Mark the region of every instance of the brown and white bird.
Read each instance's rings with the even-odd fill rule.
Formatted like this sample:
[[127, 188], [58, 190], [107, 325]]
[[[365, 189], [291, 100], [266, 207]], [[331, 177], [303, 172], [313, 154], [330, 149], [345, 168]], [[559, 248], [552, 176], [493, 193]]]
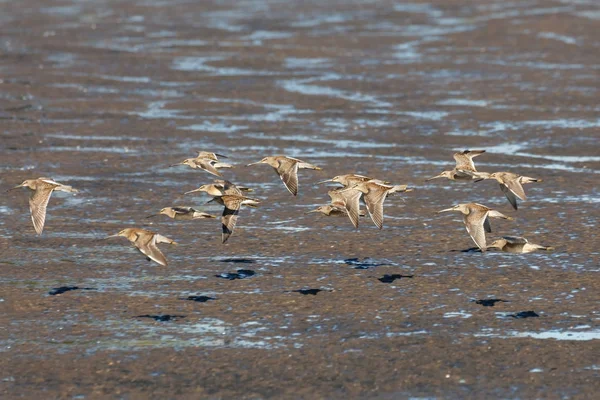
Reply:
[[[206, 171], [214, 175], [221, 177], [223, 175], [217, 170], [220, 168], [233, 168], [233, 166], [229, 164], [223, 163], [213, 159], [198, 157], [186, 159], [181, 162], [176, 164], [172, 164], [171, 167], [181, 165], [187, 165], [194, 169], [201, 169]], [[199, 153], [202, 154], [202, 152]]]
[[201, 212], [191, 207], [184, 207], [178, 206], [176, 207], [166, 207], [161, 209], [158, 214], [149, 215], [147, 218], [153, 217], [159, 215], [166, 215], [171, 218], [177, 220], [187, 220], [202, 219], [206, 219], [217, 218], [209, 213]]
[[496, 173], [486, 174], [485, 179], [494, 179], [498, 182], [501, 189], [514, 209], [518, 210], [517, 199], [526, 200], [527, 198], [522, 185], [528, 183], [537, 182], [541, 182], [542, 180], [519, 175], [514, 173], [506, 172], [494, 172]]
[[272, 156], [264, 157], [261, 161], [249, 164], [248, 166], [264, 163], [273, 167], [290, 193], [296, 196], [298, 192], [298, 169], [304, 169], [321, 170], [321, 168], [298, 159], [282, 155], [280, 156]]
[[463, 215], [463, 221], [468, 232], [472, 239], [482, 252], [487, 249], [485, 232], [491, 233], [491, 226], [488, 218], [498, 218], [512, 220], [513, 218], [507, 216], [497, 211], [477, 203], [465, 203], [456, 205], [453, 207], [439, 211], [438, 213], [453, 211], [460, 211]]
[[47, 205], [53, 191], [61, 191], [73, 193], [78, 193], [78, 191], [70, 186], [59, 183], [50, 178], [41, 177], [37, 179], [26, 180], [8, 191], [23, 187], [26, 187], [32, 190], [30, 194], [29, 201], [31, 216], [34, 228], [37, 234], [41, 235], [44, 227], [46, 216]]
[[472, 180], [477, 181], [485, 178], [482, 176], [478, 176], [473, 160], [473, 158], [482, 154], [485, 153], [485, 150], [463, 150], [465, 151], [454, 153], [453, 156], [456, 162], [455, 168], [449, 171], [444, 171], [438, 175], [428, 179], [426, 181], [444, 177], [450, 180], [470, 181]]
[[241, 186], [236, 185], [229, 181], [225, 180], [215, 180], [212, 184], [208, 184], [202, 185], [196, 189], [184, 193], [183, 195], [198, 192], [205, 192], [210, 195], [215, 196], [221, 196], [225, 194], [232, 194], [243, 195], [243, 192], [250, 192], [254, 190], [247, 187]]
[[360, 214], [364, 215], [364, 211], [360, 211], [360, 199], [363, 194], [363, 192], [355, 187], [357, 185], [352, 185], [352, 186], [335, 189], [327, 192], [331, 199], [331, 204], [337, 207], [344, 207], [349, 218], [355, 228], [358, 228]]
[[367, 181], [357, 184], [354, 188], [362, 192], [365, 203], [369, 214], [374, 223], [379, 229], [383, 229], [383, 220], [384, 216], [383, 211], [383, 203], [388, 195], [399, 192], [407, 192], [413, 190], [407, 188], [407, 185], [387, 185], [382, 183], [382, 181], [374, 180]]
[[547, 251], [555, 249], [549, 246], [545, 246], [529, 243], [528, 240], [522, 237], [505, 236], [501, 239], [496, 240], [490, 244], [487, 248], [495, 248], [500, 250], [504, 252], [515, 253], [529, 253], [538, 250], [545, 250]]
[[150, 260], [152, 260], [163, 266], [167, 266], [167, 261], [164, 255], [156, 245], [160, 243], [166, 243], [176, 245], [178, 244], [170, 239], [157, 233], [147, 230], [139, 228], [127, 228], [114, 235], [108, 236], [106, 239], [120, 236], [125, 237], [143, 254]]
[[[306, 212], [306, 214], [313, 213], [320, 213], [327, 216], [343, 216], [348, 215], [348, 212], [344, 206], [337, 205], [332, 203], [327, 205], [320, 206], [313, 210]], [[364, 210], [360, 210], [359, 213], [360, 216], [365, 216], [366, 214]]]
[[[339, 175], [327, 180], [321, 181], [316, 184], [320, 184], [330, 182], [339, 183], [343, 185], [344, 187], [348, 187], [362, 182], [370, 181], [374, 181], [374, 179], [366, 176], [351, 173], [349, 174]], [[381, 183], [387, 184], [390, 182], [381, 181]]]
[[252, 207], [256, 207], [260, 202], [260, 201], [240, 195], [231, 194], [233, 195], [226, 194], [228, 195], [217, 196], [208, 202], [214, 201], [224, 206], [224, 208], [221, 219], [222, 227], [222, 243], [226, 242], [232, 234], [235, 227], [240, 209], [243, 204]]

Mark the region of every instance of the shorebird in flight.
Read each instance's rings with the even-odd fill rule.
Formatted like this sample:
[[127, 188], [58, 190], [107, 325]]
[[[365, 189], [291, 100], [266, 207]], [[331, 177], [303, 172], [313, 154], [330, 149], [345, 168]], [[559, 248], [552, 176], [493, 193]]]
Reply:
[[438, 175], [428, 179], [426, 181], [444, 177], [450, 180], [471, 181], [471, 180], [478, 181], [484, 179], [484, 177], [478, 175], [473, 160], [473, 158], [482, 154], [485, 153], [485, 150], [463, 150], [465, 151], [454, 153], [453, 156], [456, 162], [455, 168], [449, 171], [444, 171]]
[[549, 246], [545, 246], [529, 243], [528, 240], [522, 237], [505, 236], [501, 239], [496, 240], [490, 244], [487, 248], [496, 248], [502, 251], [512, 253], [527, 253], [532, 252], [538, 250], [553, 250], [554, 248]]
[[262, 163], [267, 164], [273, 167], [290, 193], [296, 196], [298, 192], [298, 169], [304, 169], [321, 170], [321, 168], [298, 159], [286, 156], [269, 156], [263, 158], [261, 161], [249, 164], [247, 165], [249, 166]]
[[184, 207], [178, 206], [176, 207], [166, 207], [160, 210], [158, 214], [149, 215], [147, 218], [153, 217], [159, 215], [166, 215], [171, 218], [177, 220], [185, 220], [204, 219], [217, 218], [209, 213], [201, 212], [191, 207]]
[[488, 218], [498, 218], [512, 220], [513, 218], [507, 216], [497, 211], [477, 203], [465, 203], [456, 205], [453, 207], [439, 211], [438, 213], [453, 211], [460, 211], [463, 215], [463, 221], [468, 232], [472, 239], [482, 252], [487, 249], [485, 232], [491, 233], [491, 226]]
[[127, 228], [114, 235], [109, 236], [105, 239], [121, 236], [126, 238], [143, 254], [150, 260], [154, 261], [162, 266], [167, 266], [167, 261], [164, 255], [157, 246], [158, 243], [166, 243], [176, 245], [178, 244], [170, 239], [157, 233], [147, 230], [139, 228]]
[[541, 182], [542, 180], [519, 175], [514, 173], [506, 172], [495, 172], [487, 175], [484, 179], [494, 179], [498, 182], [501, 189], [514, 209], [518, 210], [517, 199], [526, 200], [527, 198], [522, 185], [528, 183], [537, 182]]
[[222, 243], [226, 242], [232, 234], [237, 222], [239, 211], [242, 205], [246, 205], [251, 207], [255, 207], [260, 203], [258, 200], [246, 197], [242, 195], [228, 194], [226, 195], [216, 196], [210, 201], [214, 201], [224, 206], [224, 208], [221, 219], [222, 227]]
[[78, 191], [70, 186], [59, 183], [50, 178], [41, 177], [37, 179], [26, 180], [22, 183], [8, 190], [13, 190], [18, 188], [25, 187], [31, 189], [29, 201], [31, 216], [34, 228], [37, 234], [41, 236], [45, 222], [47, 205], [53, 191], [61, 191], [73, 193], [78, 193]]

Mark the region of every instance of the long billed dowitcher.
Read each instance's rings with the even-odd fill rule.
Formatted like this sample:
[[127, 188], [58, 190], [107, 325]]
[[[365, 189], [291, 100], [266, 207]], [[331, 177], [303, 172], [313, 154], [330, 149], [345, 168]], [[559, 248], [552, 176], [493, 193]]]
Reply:
[[[339, 183], [343, 185], [344, 187], [348, 187], [362, 182], [370, 181], [374, 181], [374, 179], [366, 176], [351, 173], [351, 174], [338, 175], [333, 178], [316, 183], [319, 184], [330, 182]], [[384, 181], [380, 181], [381, 183], [388, 184], [389, 182]]]
[[241, 195], [227, 194], [228, 195], [216, 196], [210, 201], [214, 201], [224, 206], [224, 208], [221, 219], [222, 227], [222, 243], [226, 242], [232, 234], [235, 227], [240, 209], [243, 204], [252, 207], [256, 207], [260, 202], [259, 200], [246, 197]]
[[351, 187], [346, 187], [330, 190], [328, 193], [331, 199], [331, 204], [340, 207], [344, 207], [350, 220], [355, 228], [358, 228], [359, 222], [359, 216], [365, 213], [360, 210], [359, 200], [363, 194], [363, 192], [359, 190], [354, 185]]
[[290, 193], [296, 196], [298, 192], [298, 169], [304, 169], [321, 170], [321, 168], [298, 159], [286, 156], [269, 156], [263, 158], [261, 161], [249, 164], [247, 165], [249, 166], [262, 163], [267, 164], [273, 167]]
[[216, 169], [221, 168], [232, 168], [233, 166], [229, 164], [219, 162], [214, 160], [203, 158], [191, 158], [183, 160], [182, 162], [176, 164], [172, 164], [171, 167], [181, 165], [187, 165], [194, 169], [201, 169], [206, 171], [212, 174], [217, 176], [222, 177], [222, 174]]
[[176, 245], [178, 244], [170, 239], [157, 233], [147, 230], [139, 228], [127, 228], [122, 230], [117, 234], [108, 236], [106, 239], [120, 236], [125, 237], [143, 254], [150, 260], [152, 260], [163, 266], [167, 266], [167, 261], [164, 255], [157, 246], [158, 243], [166, 243]]
[[217, 218], [209, 213], [201, 212], [191, 207], [184, 207], [178, 206], [176, 207], [166, 207], [160, 210], [158, 214], [149, 215], [147, 218], [153, 217], [159, 215], [166, 215], [171, 218], [177, 220], [183, 220], [204, 219]]
[[463, 150], [465, 151], [454, 153], [453, 156], [456, 162], [455, 168], [449, 171], [444, 171], [440, 174], [426, 180], [427, 181], [444, 177], [450, 180], [457, 180], [466, 181], [473, 180], [477, 181], [485, 178], [477, 175], [477, 171], [473, 162], [473, 158], [482, 154], [485, 153], [485, 150]]
[[229, 181], [225, 180], [216, 180], [211, 184], [207, 184], [203, 185], [198, 188], [191, 191], [186, 192], [183, 194], [188, 194], [198, 192], [205, 192], [210, 195], [215, 196], [221, 196], [226, 194], [230, 194], [243, 195], [243, 192], [249, 192], [254, 191], [248, 187], [240, 186], [236, 185]]
[[496, 248], [501, 250], [501, 251], [513, 253], [527, 253], [532, 252], [538, 250], [553, 250], [554, 248], [549, 246], [545, 246], [529, 243], [528, 240], [522, 237], [505, 236], [501, 239], [496, 240], [490, 244], [487, 248]]
[[[346, 207], [349, 197], [351, 200], [353, 196], [361, 196], [363, 193], [357, 190], [352, 191], [347, 188], [337, 188], [328, 191], [328, 194], [331, 199], [330, 204], [318, 207], [317, 209], [307, 212], [306, 214], [315, 212], [319, 212], [327, 216], [331, 216], [348, 215], [349, 213]], [[362, 210], [358, 210], [358, 216], [364, 216], [367, 214]]]
[[477, 203], [462, 203], [454, 206], [450, 208], [439, 211], [438, 213], [453, 211], [460, 211], [463, 215], [463, 221], [469, 234], [472, 239], [482, 252], [486, 250], [486, 241], [485, 232], [491, 233], [491, 226], [488, 218], [498, 218], [512, 220], [513, 218], [507, 216], [497, 211]]
[[363, 193], [363, 198], [367, 207], [367, 210], [374, 223], [379, 229], [383, 229], [383, 204], [387, 196], [387, 195], [398, 192], [403, 192], [412, 191], [412, 189], [408, 189], [406, 185], [387, 185], [380, 182], [382, 181], [372, 180], [371, 181], [363, 182], [356, 185], [355, 188]]
[[498, 182], [501, 189], [514, 209], [518, 210], [517, 201], [517, 197], [522, 200], [526, 200], [527, 197], [522, 186], [523, 184], [535, 182], [541, 182], [542, 180], [519, 175], [514, 173], [506, 172], [495, 172], [487, 175], [484, 179], [494, 179]]
[[59, 183], [50, 178], [41, 177], [37, 179], [26, 180], [20, 184], [10, 189], [8, 191], [23, 187], [27, 187], [33, 191], [30, 193], [29, 202], [31, 216], [34, 228], [37, 234], [41, 235], [44, 227], [47, 205], [53, 191], [61, 191], [73, 193], [78, 193], [78, 191], [70, 186]]

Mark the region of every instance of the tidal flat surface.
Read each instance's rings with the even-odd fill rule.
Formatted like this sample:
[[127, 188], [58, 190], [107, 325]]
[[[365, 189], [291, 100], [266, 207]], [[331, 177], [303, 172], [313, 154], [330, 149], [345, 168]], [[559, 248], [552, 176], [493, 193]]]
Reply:
[[[598, 222], [600, 218], [600, 107], [598, 100], [600, 65], [600, 5], [587, 0], [479, 1], [347, 1], [343, 2], [102, 0], [0, 1], [0, 319], [0, 398], [267, 398], [588, 399], [600, 391], [600, 339]], [[235, 233], [221, 245], [219, 220], [173, 221], [166, 217], [144, 218], [166, 206], [187, 205], [218, 215], [222, 210], [204, 196], [182, 194], [212, 180], [212, 175], [185, 167], [168, 167], [202, 149], [226, 155], [235, 168], [223, 171], [225, 178], [253, 189], [262, 206], [241, 211]], [[379, 231], [366, 216], [356, 231], [348, 220], [304, 213], [328, 202], [327, 187], [315, 183], [350, 171], [413, 187], [415, 191], [386, 199], [384, 229]], [[474, 251], [459, 215], [435, 212], [469, 200], [482, 203], [513, 217], [514, 221], [493, 220], [488, 242], [503, 235], [522, 236], [556, 250], [523, 255]], [[529, 197], [514, 212], [495, 182], [463, 183], [426, 179], [453, 167], [452, 152], [466, 149], [486, 149], [476, 161], [479, 171], [511, 171], [544, 180], [524, 187]], [[21, 181], [46, 175], [80, 190], [79, 194], [55, 193], [50, 201], [43, 236], [34, 235], [25, 191], [4, 192]], [[148, 262], [124, 239], [102, 239], [132, 225], [154, 230], [179, 242], [180, 247], [161, 246], [171, 264], [165, 268]], [[300, 170], [300, 195], [291, 197], [269, 165], [244, 166], [271, 154], [289, 154], [322, 167], [322, 171]]]

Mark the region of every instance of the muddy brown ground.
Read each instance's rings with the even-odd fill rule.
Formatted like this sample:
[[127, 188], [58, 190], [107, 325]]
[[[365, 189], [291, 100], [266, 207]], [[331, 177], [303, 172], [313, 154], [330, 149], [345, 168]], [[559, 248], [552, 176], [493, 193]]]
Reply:
[[[3, 191], [27, 179], [46, 175], [81, 190], [76, 196], [56, 192], [50, 201], [44, 234], [36, 237], [30, 220], [25, 190], [4, 193], [0, 199], [0, 398], [190, 398], [235, 399], [288, 398], [593, 399], [600, 388], [599, 257], [597, 227], [600, 211], [600, 132], [598, 96], [600, 8], [595, 1], [364, 2], [70, 1], [20, 1], [0, 1], [0, 184]], [[199, 149], [228, 155], [235, 168], [223, 171], [226, 178], [253, 188], [263, 204], [256, 210], [242, 209], [234, 235], [222, 245], [219, 220], [185, 222], [143, 218], [169, 205], [190, 205], [217, 215], [222, 211], [202, 197], [181, 194], [213, 179], [203, 171], [168, 166], [193, 155]], [[315, 182], [355, 171], [415, 189], [386, 199], [384, 229], [380, 231], [366, 217], [356, 231], [348, 220], [304, 213], [328, 201], [327, 188]], [[512, 221], [493, 220], [488, 242], [502, 235], [521, 235], [536, 243], [555, 246], [555, 251], [522, 255], [474, 252], [459, 215], [435, 212], [469, 200], [480, 202], [516, 218]], [[469, 184], [425, 179], [453, 166], [452, 152], [468, 148], [488, 150], [475, 160], [481, 171], [509, 170], [544, 180], [526, 187], [529, 198], [514, 212], [494, 181]], [[130, 225], [145, 227], [177, 240], [179, 247], [162, 246], [171, 264], [166, 269], [148, 262], [123, 239], [102, 240]], [[301, 170], [299, 197], [290, 196], [269, 166], [244, 166], [272, 154], [288, 154], [323, 167], [321, 171]], [[218, 276], [248, 269], [255, 275], [231, 281]]]

